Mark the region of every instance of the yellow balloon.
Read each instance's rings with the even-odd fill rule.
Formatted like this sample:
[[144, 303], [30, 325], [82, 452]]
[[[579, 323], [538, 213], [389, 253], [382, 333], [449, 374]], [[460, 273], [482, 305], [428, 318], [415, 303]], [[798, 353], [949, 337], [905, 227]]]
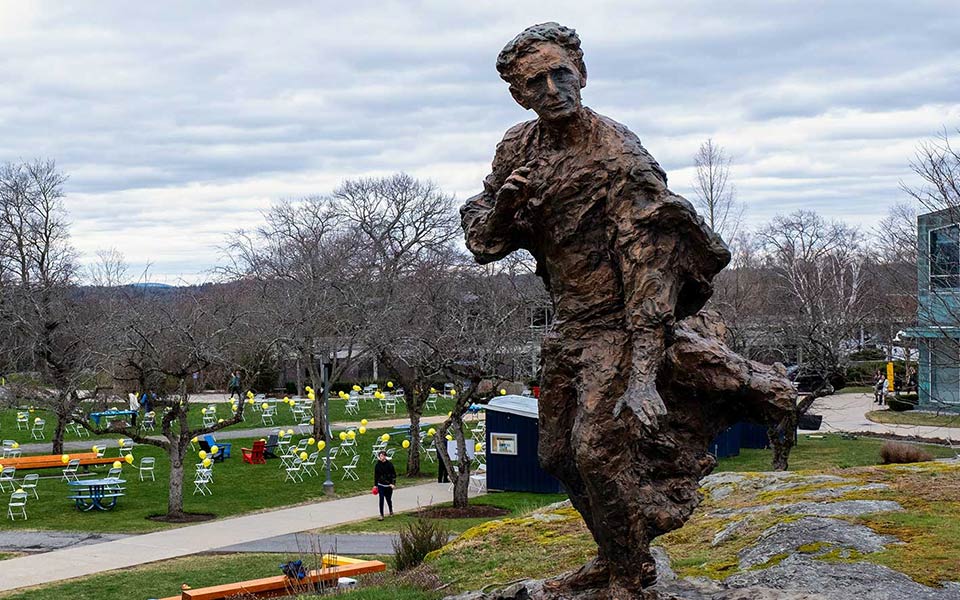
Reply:
[[446, 439], [447, 441], [451, 441], [453, 440], [453, 436], [449, 434], [446, 435]]
[[286, 433], [288, 434], [286, 435], [291, 435], [293, 434], [293, 430], [292, 429], [288, 429]]
[[346, 432], [340, 432], [339, 434], [339, 438], [341, 441], [345, 441], [347, 439], [347, 435]]
[[247, 404], [252, 405], [254, 404], [254, 399], [252, 398], [248, 398], [247, 400]]
[[448, 413], [448, 417], [452, 416], [452, 411], [451, 411], [449, 412]]
[[38, 416], [34, 421], [35, 423], [39, 423], [41, 420]]
[[305, 452], [301, 452], [299, 456], [301, 460], [307, 460], [308, 456], [309, 455]]
[[197, 437], [193, 437], [190, 442], [196, 444], [198, 442], [198, 438]]
[[67, 454], [63, 454], [61, 457], [61, 462], [64, 464], [68, 463], [70, 459], [70, 456]]
[[452, 396], [456, 396], [457, 393], [455, 389], [451, 389], [450, 394]]
[[437, 390], [435, 388], [431, 387], [430, 389], [430, 393], [432, 394], [436, 394], [437, 392]]
[[265, 402], [261, 404], [261, 408], [265, 410], [269, 408], [269, 404]]
[[406, 449], [410, 447], [410, 441], [408, 440], [403, 440], [402, 444], [401, 444], [404, 449]]
[[131, 464], [134, 462], [134, 458], [132, 454], [127, 454], [129, 455], [126, 455], [124, 460], [129, 464]]
[[219, 451], [219, 447], [216, 445], [214, 445], [210, 447], [211, 454], [212, 454], [216, 455]]
[[118, 440], [118, 445], [121, 447], [125, 445], [125, 440], [121, 438], [121, 439]]
[[347, 432], [347, 437], [352, 440], [355, 439], [357, 434], [352, 430], [351, 430]]
[[313, 418], [310, 419], [310, 424], [313, 425], [315, 424], [315, 419]]
[[313, 388], [310, 386], [305, 386], [304, 388], [307, 393], [308, 391], [308, 393], [313, 391]]
[[478, 443], [475, 446], [475, 451], [478, 453], [482, 452], [483, 450], [482, 444]]
[[202, 461], [202, 465], [205, 467], [210, 467], [210, 466], [212, 463], [212, 461], [208, 458], [207, 458]]
[[352, 390], [357, 392], [361, 391], [361, 387], [358, 385], [353, 385], [352, 388]]
[[116, 469], [121, 468], [122, 464], [120, 461], [115, 461], [112, 463], [112, 467]]
[[362, 426], [366, 426], [368, 424], [368, 420], [366, 419], [361, 419], [360, 423]]
[[206, 414], [207, 410], [206, 408], [202, 408], [201, 410], [201, 414]]
[[308, 440], [308, 445], [314, 445], [316, 442], [315, 438], [311, 437]]
[[283, 398], [283, 402], [289, 404], [290, 402], [290, 398], [286, 396]]
[[361, 435], [366, 433], [367, 429], [365, 428], [367, 427], [361, 426], [358, 430]]
[[324, 440], [321, 440], [317, 442], [317, 443], [318, 450], [322, 450], [321, 451], [325, 448], [326, 445]]
[[198, 457], [202, 460], [206, 458], [207, 456], [207, 452], [203, 450], [200, 450], [198, 453]]
[[427, 433], [429, 437], [430, 436], [434, 436], [436, 434], [436, 430], [434, 428], [430, 428]]
[[392, 381], [388, 381], [387, 383], [387, 387], [389, 388], [393, 388], [394, 386], [393, 382]]
[[388, 442], [390, 439], [390, 435], [386, 433], [382, 435], [380, 439], [384, 442]]
[[[312, 401], [316, 400], [316, 397], [314, 393], [312, 392], [311, 391], [308, 395], [308, 399]], [[293, 404], [292, 400], [291, 403], [292, 404]]]
[[218, 424], [223, 423], [224, 421], [223, 417], [218, 420]]
[[248, 391], [246, 394], [247, 397], [250, 398], [254, 398], [254, 395], [252, 391]]
[[502, 395], [506, 395], [507, 393], [506, 389], [500, 389], [500, 394]]
[[93, 446], [92, 447], [92, 451], [93, 453], [97, 453], [99, 450], [97, 446], [95, 445]]
[[18, 442], [14, 442], [12, 445], [12, 448], [16, 449], [20, 447], [19, 443]]

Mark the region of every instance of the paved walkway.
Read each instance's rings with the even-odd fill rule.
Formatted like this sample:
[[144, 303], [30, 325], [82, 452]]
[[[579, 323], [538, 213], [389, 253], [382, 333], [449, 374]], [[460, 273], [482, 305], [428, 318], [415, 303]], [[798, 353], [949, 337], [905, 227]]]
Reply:
[[[291, 428], [298, 432], [297, 425], [293, 424], [278, 425], [270, 427], [262, 427], [243, 429], [229, 429], [217, 432], [213, 434], [215, 438], [224, 440], [244, 438], [266, 437], [282, 426], [286, 429]], [[71, 441], [63, 443], [65, 452], [78, 451], [88, 451], [94, 445], [105, 445], [108, 449], [117, 447], [117, 436], [109, 438], [88, 438], [81, 441]], [[386, 428], [410, 424], [408, 418], [399, 418], [397, 419], [369, 420], [366, 426], [371, 429]], [[51, 442], [42, 442], [21, 444], [20, 448], [25, 454], [50, 452]], [[343, 430], [360, 427], [360, 421], [348, 421], [346, 422], [335, 422], [332, 426], [334, 430]], [[442, 423], [447, 417], [442, 415], [421, 417], [421, 425], [431, 425]]]
[[[398, 536], [390, 534], [339, 534], [335, 535], [302, 533], [292, 533], [211, 550], [218, 553], [285, 553], [312, 554], [319, 551], [351, 555], [393, 554], [393, 541]], [[87, 546], [134, 537], [136, 534], [108, 534], [84, 532], [30, 530], [0, 531], [0, 552], [36, 553], [49, 552], [77, 546]]]
[[817, 399], [809, 411], [812, 414], [823, 415], [822, 430], [828, 432], [872, 433], [902, 436], [914, 436], [931, 439], [940, 438], [960, 445], [960, 428], [911, 425], [883, 424], [873, 422], [866, 418], [866, 413], [880, 408], [873, 401], [873, 395], [864, 393], [846, 394], [841, 393]]
[[[210, 551], [316, 528], [330, 527], [367, 518], [374, 512], [374, 504], [369, 498], [352, 497], [265, 512], [114, 540], [92, 545], [76, 546], [51, 552], [4, 560], [0, 569], [0, 592], [90, 575], [105, 571], [125, 568], [152, 562]], [[408, 511], [450, 500], [448, 485], [432, 483], [397, 490], [394, 496], [395, 511]]]

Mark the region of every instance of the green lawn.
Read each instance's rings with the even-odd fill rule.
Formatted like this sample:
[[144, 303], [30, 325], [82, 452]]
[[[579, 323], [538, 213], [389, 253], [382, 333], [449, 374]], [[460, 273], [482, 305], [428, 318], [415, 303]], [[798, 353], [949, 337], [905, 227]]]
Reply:
[[[346, 402], [338, 398], [330, 398], [329, 415], [332, 422], [356, 422], [362, 419], [374, 420], [381, 419], [406, 419], [407, 414], [403, 405], [398, 405], [396, 413], [385, 414], [376, 401], [360, 401], [360, 414], [352, 415], [345, 411]], [[0, 429], [3, 439], [14, 439], [22, 444], [34, 442], [29, 430], [17, 430], [16, 413], [24, 411], [17, 409], [2, 409], [0, 413]], [[239, 430], [264, 427], [260, 412], [248, 404], [244, 411], [245, 420], [224, 430]], [[294, 416], [290, 406], [280, 403], [277, 407], [277, 414], [273, 421], [275, 426], [294, 427], [299, 422]], [[191, 409], [188, 418], [191, 428], [201, 428], [204, 415], [201, 411], [207, 407], [200, 397], [194, 396], [191, 403]], [[55, 424], [55, 417], [48, 411], [36, 408], [33, 413], [28, 413], [28, 418], [31, 424], [36, 417], [46, 419], [45, 433], [45, 441], [51, 440]], [[454, 407], [454, 399], [439, 398], [435, 410], [424, 410], [424, 416], [446, 415]], [[228, 419], [233, 415], [230, 404], [215, 404], [216, 419]], [[73, 433], [66, 433], [64, 441], [91, 440], [91, 436], [85, 435], [82, 439]], [[118, 404], [117, 409], [127, 408]]]
[[[494, 518], [508, 518], [528, 513], [535, 509], [567, 499], [566, 494], [540, 494], [520, 492], [495, 492], [469, 500], [471, 505], [483, 505], [499, 507], [509, 511], [509, 514]], [[369, 533], [398, 532], [403, 525], [414, 522], [415, 516], [403, 514], [380, 522], [375, 518], [318, 531], [324, 533]], [[465, 518], [463, 519], [443, 519], [441, 522], [450, 529], [451, 533], [460, 533], [472, 527], [490, 520], [492, 518]], [[452, 506], [449, 502], [437, 506]]]
[[[841, 468], [879, 464], [879, 451], [885, 441], [871, 438], [845, 439], [838, 435], [829, 434], [819, 439], [805, 435], [801, 435], [796, 446], [791, 453], [789, 463], [790, 470], [821, 470], [831, 468]], [[720, 460], [715, 471], [770, 471], [772, 452], [769, 450], [742, 449], [739, 456]], [[930, 445], [924, 445], [925, 449], [938, 458], [952, 457], [956, 454], [948, 448]]]
[[[140, 445], [133, 450], [137, 462], [145, 456], [157, 456], [156, 481], [139, 481], [137, 469], [124, 465], [127, 491], [113, 511], [80, 513], [69, 502], [67, 484], [59, 480], [57, 468], [38, 471], [43, 477], [38, 488], [40, 499], [29, 499], [27, 507], [29, 521], [5, 521], [7, 527], [108, 532], [145, 532], [171, 527], [165, 524], [147, 520], [148, 515], [166, 512], [169, 461], [161, 450], [152, 446]], [[251, 446], [253, 439], [232, 440], [232, 458], [214, 466], [214, 481], [211, 485], [212, 496], [193, 495], [194, 463], [200, 460], [190, 455], [184, 483], [184, 510], [191, 512], [212, 513], [222, 517], [258, 510], [324, 499], [322, 488], [324, 473], [318, 464], [319, 477], [305, 477], [304, 483], [284, 482], [285, 474], [278, 459], [269, 459], [266, 465], [250, 465], [242, 462], [240, 448]], [[358, 438], [358, 451], [361, 457], [357, 469], [359, 481], [342, 480], [340, 471], [332, 472], [337, 495], [367, 494], [373, 482], [372, 443], [380, 434], [394, 430], [369, 430]], [[399, 486], [412, 485], [436, 479], [436, 464], [424, 461], [424, 479], [399, 478]], [[402, 439], [396, 434], [389, 443], [398, 449], [394, 459], [400, 473], [404, 472], [407, 453], [400, 446]], [[358, 501], [358, 510], [375, 511], [374, 503]], [[27, 473], [17, 472], [18, 479]], [[295, 443], [301, 436], [294, 436]]]
[[867, 412], [866, 417], [870, 420], [878, 423], [891, 424], [915, 425], [960, 428], [960, 414], [954, 413], [943, 413], [939, 414], [927, 412], [911, 411], [906, 411], [900, 412], [886, 409]]

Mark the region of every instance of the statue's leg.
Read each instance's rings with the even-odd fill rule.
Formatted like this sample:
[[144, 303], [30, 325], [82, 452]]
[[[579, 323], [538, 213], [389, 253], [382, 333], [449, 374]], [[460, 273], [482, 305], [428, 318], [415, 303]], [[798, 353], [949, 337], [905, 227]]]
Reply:
[[650, 512], [664, 504], [665, 498], [651, 483], [649, 475], [650, 461], [645, 455], [648, 445], [638, 440], [630, 420], [615, 417], [613, 408], [627, 387], [627, 375], [632, 357], [630, 333], [620, 328], [586, 330], [579, 341], [580, 354], [577, 358], [580, 382], [578, 409], [571, 432], [576, 467], [582, 479], [590, 513], [587, 523], [596, 541], [609, 572], [608, 584], [638, 593], [646, 586], [652, 585], [656, 578], [655, 564], [649, 549], [648, 523]]

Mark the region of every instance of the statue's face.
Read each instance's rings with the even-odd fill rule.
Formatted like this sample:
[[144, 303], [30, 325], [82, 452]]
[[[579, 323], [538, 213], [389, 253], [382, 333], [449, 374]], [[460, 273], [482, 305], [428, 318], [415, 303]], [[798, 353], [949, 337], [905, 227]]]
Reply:
[[586, 83], [577, 66], [559, 45], [545, 43], [540, 45], [536, 51], [519, 57], [509, 90], [517, 102], [525, 108], [534, 110], [540, 118], [549, 121], [565, 120], [575, 115], [581, 108], [580, 90]]

